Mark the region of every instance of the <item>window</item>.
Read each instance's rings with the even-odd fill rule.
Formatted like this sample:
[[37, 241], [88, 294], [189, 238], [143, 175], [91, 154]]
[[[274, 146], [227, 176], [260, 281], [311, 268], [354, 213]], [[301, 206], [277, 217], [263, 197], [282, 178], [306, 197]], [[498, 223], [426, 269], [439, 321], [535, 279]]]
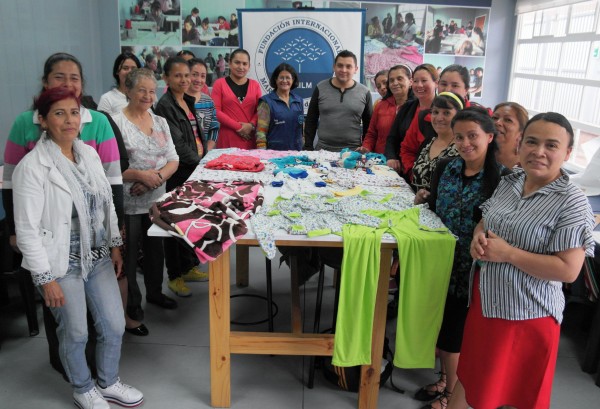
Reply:
[[553, 111], [561, 113], [569, 119], [575, 131], [575, 147], [568, 164], [572, 169], [579, 170], [584, 168], [600, 145], [600, 0], [577, 2], [571, 0], [542, 2], [526, 1], [517, 1], [517, 29], [509, 94], [509, 100], [518, 102], [527, 108], [531, 116], [540, 112]]

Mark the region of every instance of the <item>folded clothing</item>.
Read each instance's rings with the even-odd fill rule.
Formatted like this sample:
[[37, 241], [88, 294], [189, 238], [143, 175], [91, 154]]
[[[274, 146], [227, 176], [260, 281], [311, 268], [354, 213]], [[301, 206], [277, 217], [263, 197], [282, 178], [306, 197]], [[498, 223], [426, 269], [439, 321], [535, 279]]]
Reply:
[[261, 208], [264, 198], [263, 187], [260, 183], [252, 182], [213, 182], [192, 180], [186, 182], [181, 186], [166, 194], [157, 202], [153, 205], [150, 211], [152, 221], [174, 236], [182, 239], [194, 250], [200, 261], [205, 262], [214, 260], [241, 236], [247, 232], [247, 227], [244, 220]]
[[250, 172], [261, 172], [264, 168], [264, 164], [258, 158], [251, 156], [244, 156], [228, 154], [224, 154], [210, 161], [205, 164], [205, 168], [221, 170], [230, 170]]

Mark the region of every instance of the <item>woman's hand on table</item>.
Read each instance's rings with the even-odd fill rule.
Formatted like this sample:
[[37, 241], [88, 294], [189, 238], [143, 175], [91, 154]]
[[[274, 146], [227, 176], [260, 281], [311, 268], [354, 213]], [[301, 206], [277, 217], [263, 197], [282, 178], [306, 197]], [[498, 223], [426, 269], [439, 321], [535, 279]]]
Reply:
[[371, 152], [366, 148], [362, 146], [361, 146], [359, 147], [354, 151], [361, 153], [362, 154], [364, 154]]
[[121, 277], [123, 273], [123, 261], [120, 248], [118, 247], [114, 247], [112, 248], [111, 249], [111, 258], [117, 278]]
[[64, 295], [60, 286], [55, 280], [50, 282], [42, 285], [43, 293], [43, 297], [45, 301], [45, 306], [52, 308], [56, 308], [64, 306], [66, 301]]
[[387, 166], [399, 172], [401, 171], [401, 168], [400, 161], [396, 159], [392, 159], [387, 161]]
[[428, 199], [430, 195], [429, 191], [425, 189], [419, 189], [415, 195], [414, 204], [421, 204], [427, 202]]

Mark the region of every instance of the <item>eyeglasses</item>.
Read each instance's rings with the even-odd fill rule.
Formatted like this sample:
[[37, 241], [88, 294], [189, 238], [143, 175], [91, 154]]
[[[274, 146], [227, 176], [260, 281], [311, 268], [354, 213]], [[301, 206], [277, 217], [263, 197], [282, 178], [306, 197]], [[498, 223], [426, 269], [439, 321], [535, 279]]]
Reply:
[[285, 76], [283, 77], [278, 77], [277, 80], [280, 81], [291, 81], [294, 79], [290, 76]]

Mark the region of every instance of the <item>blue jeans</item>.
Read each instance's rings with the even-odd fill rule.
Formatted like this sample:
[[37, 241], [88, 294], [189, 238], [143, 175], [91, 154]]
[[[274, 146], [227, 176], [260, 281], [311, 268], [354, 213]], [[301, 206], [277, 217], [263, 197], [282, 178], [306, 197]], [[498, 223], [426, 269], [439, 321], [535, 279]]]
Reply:
[[86, 281], [82, 279], [80, 266], [70, 262], [67, 274], [57, 280], [65, 297], [65, 306], [58, 308], [50, 308], [58, 324], [57, 331], [59, 342], [59, 355], [68, 378], [76, 393], [84, 393], [92, 389], [94, 385], [85, 357], [85, 347], [88, 339], [87, 310], [91, 312], [97, 333], [96, 359], [99, 384], [104, 387], [112, 385], [117, 381], [122, 339], [125, 325], [123, 307], [115, 274], [110, 257], [104, 257], [95, 261]]

